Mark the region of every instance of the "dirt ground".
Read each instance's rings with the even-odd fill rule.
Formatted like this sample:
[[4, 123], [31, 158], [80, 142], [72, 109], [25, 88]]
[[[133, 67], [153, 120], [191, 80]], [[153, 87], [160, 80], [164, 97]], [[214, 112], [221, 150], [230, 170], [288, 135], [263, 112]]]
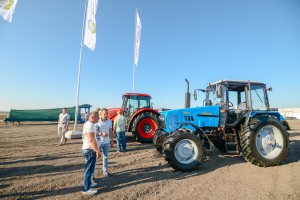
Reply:
[[289, 121], [291, 127], [289, 153], [286, 162], [280, 166], [265, 168], [258, 167], [246, 162], [241, 155], [225, 155], [216, 150], [206, 152], [207, 160], [197, 169], [191, 172], [185, 172], [175, 171], [167, 165], [162, 156], [153, 148], [152, 144], [141, 144], [133, 141], [129, 133], [128, 149], [127, 153], [117, 153], [115, 147], [110, 150], [109, 166], [110, 172], [115, 173], [113, 177], [104, 178], [101, 173], [102, 160], [97, 161], [96, 172], [98, 180], [98, 194], [94, 196], [83, 196], [81, 192], [84, 166], [84, 162], [81, 152], [82, 141], [78, 139], [68, 140], [66, 145], [58, 147], [57, 128], [56, 124], [42, 123], [23, 123], [19, 125], [6, 125], [0, 122], [0, 160], [0, 198], [5, 199], [124, 199], [219, 199], [285, 199], [300, 200], [300, 120]]

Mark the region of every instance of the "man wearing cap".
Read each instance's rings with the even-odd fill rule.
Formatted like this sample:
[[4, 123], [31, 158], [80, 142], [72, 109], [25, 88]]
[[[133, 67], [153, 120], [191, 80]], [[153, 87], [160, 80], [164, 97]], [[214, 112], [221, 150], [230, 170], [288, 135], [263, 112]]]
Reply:
[[70, 118], [70, 116], [67, 112], [67, 108], [65, 106], [62, 110], [62, 113], [60, 113], [58, 121], [58, 136], [62, 138], [61, 139], [59, 145], [59, 146], [66, 143], [67, 139], [65, 137], [65, 133], [67, 132]]

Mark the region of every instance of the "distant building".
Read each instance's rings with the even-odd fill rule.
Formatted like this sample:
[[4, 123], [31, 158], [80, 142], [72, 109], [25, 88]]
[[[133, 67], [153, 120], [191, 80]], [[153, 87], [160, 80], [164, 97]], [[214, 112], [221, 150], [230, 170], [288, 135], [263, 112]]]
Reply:
[[300, 119], [300, 108], [278, 108], [278, 110], [280, 113], [281, 114], [286, 118], [293, 117], [297, 117], [295, 118]]

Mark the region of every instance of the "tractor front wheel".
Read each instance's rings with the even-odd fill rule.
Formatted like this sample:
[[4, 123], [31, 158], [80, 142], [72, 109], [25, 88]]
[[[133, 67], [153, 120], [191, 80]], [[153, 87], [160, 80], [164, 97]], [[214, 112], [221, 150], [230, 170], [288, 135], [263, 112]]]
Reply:
[[133, 125], [132, 131], [137, 140], [141, 142], [152, 142], [152, 139], [155, 132], [155, 130], [159, 128], [161, 124], [159, 118], [153, 114], [146, 112], [148, 113], [143, 113], [141, 114], [134, 120]]
[[170, 133], [167, 133], [164, 129], [160, 128], [156, 130], [153, 137], [153, 144], [157, 150], [158, 151], [161, 153], [162, 153], [162, 146], [165, 139], [169, 134]]
[[204, 153], [202, 145], [198, 137], [194, 134], [189, 133], [189, 131], [185, 129], [179, 129], [174, 131], [171, 135], [167, 136], [163, 144], [163, 154], [165, 158], [169, 165], [176, 170], [187, 171], [192, 170], [198, 167], [202, 161]]

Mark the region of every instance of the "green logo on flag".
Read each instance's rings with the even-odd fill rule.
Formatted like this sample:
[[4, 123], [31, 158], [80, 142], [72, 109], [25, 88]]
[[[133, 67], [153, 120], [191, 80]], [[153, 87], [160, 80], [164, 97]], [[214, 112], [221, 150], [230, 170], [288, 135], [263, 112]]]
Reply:
[[92, 34], [95, 34], [96, 32], [96, 25], [94, 21], [90, 20], [89, 19], [88, 25], [90, 30]]
[[6, 10], [10, 10], [14, 3], [14, 0], [0, 0], [0, 7]]

